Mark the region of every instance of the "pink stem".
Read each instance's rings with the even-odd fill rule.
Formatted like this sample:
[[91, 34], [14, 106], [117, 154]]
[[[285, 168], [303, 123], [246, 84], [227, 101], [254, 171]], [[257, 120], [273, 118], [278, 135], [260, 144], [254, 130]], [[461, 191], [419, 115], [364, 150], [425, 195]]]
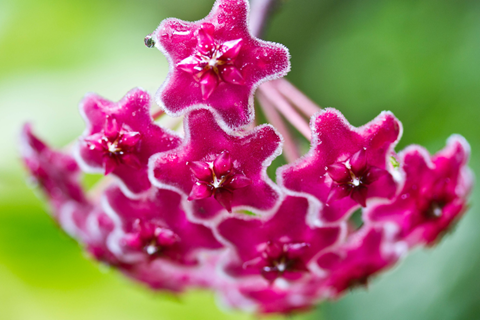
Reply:
[[156, 120], [161, 116], [164, 114], [164, 110], [163, 110], [159, 108], [155, 110], [153, 110], [151, 111], [151, 115], [154, 120]]
[[256, 37], [261, 37], [269, 14], [271, 13], [273, 6], [277, 0], [251, 0], [250, 21], [249, 27], [252, 34]]
[[311, 132], [308, 124], [303, 117], [298, 114], [295, 110], [282, 96], [275, 88], [272, 84], [267, 82], [263, 84], [259, 87], [259, 91], [263, 92], [265, 95], [272, 103], [284, 116], [304, 137], [311, 141]]
[[320, 107], [311, 100], [304, 94], [286, 79], [281, 78], [277, 80], [272, 81], [272, 85], [276, 87], [278, 91], [294, 104], [302, 113], [308, 117], [310, 117], [317, 112], [321, 111], [321, 107]]
[[284, 142], [283, 144], [284, 156], [287, 162], [292, 162], [299, 158], [300, 156], [299, 152], [288, 130], [281, 117], [277, 112], [275, 108], [271, 102], [266, 97], [262, 92], [257, 93], [257, 97], [261, 105], [265, 115], [267, 119], [280, 133], [283, 137]]

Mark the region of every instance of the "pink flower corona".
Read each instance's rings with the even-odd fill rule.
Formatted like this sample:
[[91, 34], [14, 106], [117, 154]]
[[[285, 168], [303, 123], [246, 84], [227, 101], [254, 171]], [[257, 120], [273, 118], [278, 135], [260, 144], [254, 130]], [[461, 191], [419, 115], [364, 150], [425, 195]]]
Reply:
[[[94, 94], [88, 94], [79, 106], [86, 125], [83, 135], [69, 148], [62, 151], [54, 150], [34, 135], [30, 125], [25, 125], [21, 135], [21, 155], [26, 168], [50, 205], [53, 216], [62, 228], [82, 244], [93, 258], [115, 268], [128, 277], [154, 289], [178, 293], [191, 288], [207, 288], [215, 291], [225, 306], [259, 313], [288, 313], [309, 309], [327, 299], [337, 299], [355, 287], [367, 285], [372, 277], [393, 266], [415, 246], [433, 246], [459, 219], [468, 207], [467, 203], [473, 184], [473, 176], [467, 165], [470, 149], [465, 139], [458, 135], [450, 137], [445, 148], [433, 156], [420, 146], [410, 146], [396, 154], [395, 147], [402, 134], [402, 124], [392, 113], [384, 111], [364, 126], [355, 128], [335, 109], [321, 109], [285, 79], [277, 79], [289, 71], [289, 54], [283, 46], [259, 40], [250, 34], [248, 21], [249, 7], [247, 0], [218, 0], [207, 18], [193, 23], [167, 18], [145, 42], [150, 47], [157, 46], [168, 58], [171, 70], [155, 98], [165, 111], [151, 110], [149, 93], [137, 87], [118, 102], [112, 102]], [[255, 0], [252, 4], [251, 30], [258, 35], [269, 10], [270, 0]], [[183, 115], [183, 135], [173, 132], [174, 126], [162, 126], [154, 120]], [[81, 184], [82, 172], [107, 175], [89, 191]], [[298, 135], [291, 135], [292, 127], [312, 143], [309, 151], [303, 157], [298, 146]], [[259, 107], [269, 124], [254, 123], [253, 100], [256, 88]], [[287, 164], [279, 167], [276, 159], [286, 160]]]
[[205, 18], [196, 22], [186, 22], [175, 19], [168, 19], [162, 22], [155, 32], [145, 41], [150, 44], [155, 43], [156, 47], [166, 55], [170, 64], [169, 74], [156, 96], [158, 104], [164, 106], [166, 112], [172, 116], [179, 116], [201, 105], [207, 106], [217, 111], [223, 121], [230, 127], [234, 128], [243, 126], [251, 122], [254, 116], [253, 103], [253, 92], [262, 82], [284, 76], [290, 69], [288, 49], [281, 45], [257, 39], [249, 33], [247, 20], [249, 7], [247, 0], [217, 0], [210, 14]]

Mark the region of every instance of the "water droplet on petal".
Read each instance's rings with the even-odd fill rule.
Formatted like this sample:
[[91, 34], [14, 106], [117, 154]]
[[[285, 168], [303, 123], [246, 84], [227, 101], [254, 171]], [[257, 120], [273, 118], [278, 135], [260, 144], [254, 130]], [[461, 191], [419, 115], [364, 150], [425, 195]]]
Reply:
[[147, 35], [144, 40], [145, 46], [149, 48], [153, 48], [155, 46], [155, 42], [152, 37], [152, 35]]

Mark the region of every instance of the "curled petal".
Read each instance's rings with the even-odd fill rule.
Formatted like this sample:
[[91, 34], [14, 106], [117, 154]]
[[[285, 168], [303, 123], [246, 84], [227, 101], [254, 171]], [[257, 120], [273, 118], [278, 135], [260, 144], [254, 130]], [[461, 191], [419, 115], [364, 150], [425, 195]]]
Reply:
[[334, 183], [333, 183], [330, 190], [327, 200], [327, 203], [330, 203], [334, 201], [339, 200], [346, 197], [350, 194], [352, 188], [347, 185], [341, 185]]
[[198, 179], [205, 182], [209, 182], [213, 181], [212, 172], [208, 164], [202, 161], [193, 161], [187, 163], [191, 171], [197, 179]]
[[225, 151], [220, 154], [220, 156], [216, 158], [213, 164], [213, 169], [215, 174], [218, 178], [223, 176], [229, 173], [232, 168], [232, 165], [230, 153], [227, 151]]
[[358, 186], [352, 190], [351, 197], [352, 199], [358, 203], [363, 207], [366, 207], [366, 200], [367, 196], [368, 188], [364, 186]]
[[203, 99], [205, 100], [209, 98], [216, 88], [218, 84], [218, 76], [212, 71], [208, 71], [210, 72], [206, 72], [200, 80], [201, 90]]
[[95, 150], [93, 149], [102, 150], [103, 148], [103, 144], [102, 142], [103, 134], [99, 133], [95, 133], [85, 138], [84, 140], [90, 150]]
[[327, 167], [329, 168], [327, 170], [327, 171], [330, 177], [336, 182], [340, 183], [344, 183], [350, 181], [351, 177], [349, 171], [343, 163], [335, 163]]
[[116, 139], [119, 133], [120, 129], [120, 127], [116, 119], [112, 116], [107, 116], [106, 118], [106, 122], [104, 128], [104, 133], [107, 138], [112, 141]]
[[198, 34], [197, 39], [198, 37], [197, 49], [203, 54], [208, 54], [212, 52], [215, 48], [215, 42], [213, 36], [214, 31], [214, 27], [213, 24], [207, 23], [202, 24], [202, 25], [198, 31]]
[[232, 84], [243, 85], [244, 83], [244, 79], [240, 71], [234, 66], [226, 66], [221, 68], [220, 69], [220, 75], [223, 80], [227, 82]]
[[364, 172], [366, 170], [367, 164], [366, 150], [363, 148], [351, 156], [350, 161], [351, 168], [353, 172], [356, 176], [361, 176]]
[[207, 198], [211, 196], [213, 192], [213, 187], [205, 183], [201, 182], [197, 182], [192, 188], [192, 190], [188, 198], [188, 200], [194, 200], [203, 199]]
[[122, 146], [123, 147], [124, 146], [128, 148], [133, 148], [137, 145], [141, 138], [141, 134], [138, 132], [128, 131], [130, 132], [125, 132], [123, 133], [120, 141], [119, 142]]
[[219, 58], [219, 59], [224, 60], [229, 60], [234, 58], [238, 56], [239, 53], [242, 46], [242, 40], [241, 38], [239, 39], [231, 40], [223, 43], [220, 49], [221, 50], [222, 54]]
[[252, 180], [244, 175], [242, 174], [236, 174], [225, 183], [224, 186], [229, 189], [238, 189], [246, 187], [252, 184]]
[[233, 196], [231, 192], [224, 188], [219, 188], [215, 190], [214, 198], [230, 213], [232, 212], [231, 204]]

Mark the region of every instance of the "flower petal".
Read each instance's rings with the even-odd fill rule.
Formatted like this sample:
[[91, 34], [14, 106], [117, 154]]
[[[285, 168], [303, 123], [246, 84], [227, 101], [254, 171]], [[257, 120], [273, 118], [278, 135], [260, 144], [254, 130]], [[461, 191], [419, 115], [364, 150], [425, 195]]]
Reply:
[[197, 179], [208, 183], [213, 181], [212, 171], [209, 166], [208, 163], [201, 161], [192, 161], [187, 163], [191, 171]]
[[244, 78], [239, 70], [234, 66], [226, 66], [219, 68], [220, 70], [220, 75], [222, 79], [223, 80], [229, 83], [238, 85], [242, 85], [245, 83]]
[[361, 148], [360, 150], [351, 156], [350, 161], [351, 169], [353, 173], [357, 176], [362, 176], [365, 171], [367, 167], [367, 159], [366, 152], [364, 148]]
[[222, 177], [230, 172], [232, 168], [232, 163], [230, 153], [227, 151], [223, 151], [215, 160], [213, 164], [213, 170], [218, 179], [219, 178]]
[[213, 187], [205, 183], [201, 182], [197, 182], [197, 183], [193, 185], [192, 190], [188, 198], [189, 201], [194, 200], [203, 199], [207, 198], [211, 196], [213, 192]]
[[204, 100], [207, 100], [214, 91], [218, 85], [218, 76], [212, 71], [208, 71], [210, 72], [206, 72], [200, 80], [200, 84], [201, 88], [202, 96]]

